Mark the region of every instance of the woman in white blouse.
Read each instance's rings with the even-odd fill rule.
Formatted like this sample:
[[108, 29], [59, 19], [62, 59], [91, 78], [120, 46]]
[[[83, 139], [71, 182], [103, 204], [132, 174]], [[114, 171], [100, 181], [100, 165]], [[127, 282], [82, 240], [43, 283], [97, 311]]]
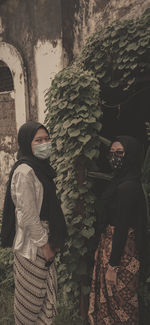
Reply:
[[53, 180], [56, 175], [49, 163], [49, 159], [51, 152], [51, 142], [48, 131], [43, 125], [37, 122], [29, 121], [20, 128], [18, 135], [18, 142], [19, 148], [18, 155], [18, 159], [11, 171], [8, 183], [5, 199], [2, 225], [1, 238], [3, 247], [10, 246], [13, 241], [14, 259], [14, 274], [15, 284], [14, 307], [14, 316], [16, 325], [22, 324], [27, 325], [33, 324], [37, 325], [44, 324], [48, 325], [52, 324], [53, 317], [56, 315], [56, 302], [57, 280], [55, 264], [54, 260], [57, 252], [63, 247], [66, 236], [66, 226], [63, 214], [58, 200], [56, 194], [55, 184]]

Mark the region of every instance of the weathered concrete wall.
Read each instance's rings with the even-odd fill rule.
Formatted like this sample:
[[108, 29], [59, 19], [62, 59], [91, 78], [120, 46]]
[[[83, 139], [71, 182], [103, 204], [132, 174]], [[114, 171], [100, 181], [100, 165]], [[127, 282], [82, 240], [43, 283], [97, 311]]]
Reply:
[[[33, 119], [43, 122], [45, 109], [44, 94], [45, 90], [50, 87], [53, 78], [57, 72], [70, 63], [80, 52], [87, 39], [96, 29], [98, 25], [106, 26], [114, 20], [127, 19], [139, 17], [150, 5], [150, 0], [50, 0], [0, 0], [0, 60], [4, 61], [12, 73], [14, 85], [14, 104], [15, 111], [12, 116], [14, 129], [8, 129], [6, 136], [0, 135], [0, 173], [1, 188], [3, 192], [9, 170], [14, 161], [16, 154], [16, 135], [18, 127], [27, 119]], [[4, 125], [4, 120], [5, 112], [1, 107], [0, 112], [0, 126]], [[10, 102], [6, 110], [10, 112], [9, 108]], [[7, 115], [7, 123], [9, 119]], [[15, 117], [16, 123], [14, 122]]]
[[[63, 61], [61, 62], [62, 55], [61, 34], [61, 1], [59, 0], [52, 1], [46, 0], [28, 0], [24, 1], [18, 0], [8, 0], [0, 2], [1, 33], [1, 40], [14, 46], [18, 50], [22, 57], [27, 73], [27, 80], [29, 99], [29, 119], [37, 119], [43, 121], [44, 117], [44, 110], [45, 108], [43, 91], [46, 86], [47, 89], [50, 85], [50, 77], [63, 67]], [[44, 85], [40, 82], [40, 78], [44, 81]], [[57, 58], [57, 64], [56, 61], [56, 56]]]
[[17, 131], [21, 125], [27, 120], [28, 116], [28, 96], [26, 86], [26, 73], [23, 64], [22, 58], [19, 53], [15, 47], [5, 42], [0, 42], [0, 60], [4, 62], [6, 62], [5, 63], [9, 69], [13, 79], [14, 91], [15, 106], [16, 116], [16, 121]]
[[[10, 121], [8, 115], [10, 111], [9, 102], [7, 107], [0, 107], [1, 112], [0, 117], [0, 127], [2, 124], [5, 131], [5, 137], [0, 131], [0, 199], [0, 208], [4, 195], [5, 187], [10, 169], [15, 160], [16, 154], [16, 138], [18, 129], [26, 120], [31, 119], [38, 120], [44, 122], [44, 112], [45, 108], [44, 95], [44, 91], [50, 87], [51, 81], [56, 73], [63, 67], [62, 48], [62, 41], [61, 0], [52, 1], [46, 0], [28, 0], [24, 1], [20, 0], [0, 0], [0, 60], [4, 62], [10, 69], [13, 78], [14, 86], [14, 100], [13, 102], [14, 108], [12, 124], [13, 129], [8, 125]], [[5, 117], [7, 111], [7, 119]]]
[[37, 119], [43, 122], [45, 105], [43, 92], [50, 86], [52, 79], [57, 72], [73, 60], [73, 58], [79, 54], [83, 45], [88, 37], [96, 30], [98, 23], [102, 26], [107, 25], [116, 19], [135, 18], [142, 14], [150, 5], [150, 0], [59, 0], [28, 0], [24, 1], [20, 0], [0, 0], [0, 39], [14, 46], [18, 51], [22, 57], [27, 74], [27, 83], [29, 98], [29, 118], [33, 119]]
[[15, 104], [14, 97], [14, 93], [13, 91], [11, 92], [6, 92], [0, 93], [0, 185], [1, 183], [0, 190], [0, 209], [2, 205], [5, 188], [6, 180], [8, 179], [8, 175], [11, 167], [15, 160], [17, 147], [16, 138], [17, 131], [16, 128]]
[[[129, 19], [136, 18], [143, 14], [146, 9], [150, 7], [150, 0], [88, 0], [90, 1], [84, 0], [62, 0], [63, 12], [62, 10], [63, 28], [64, 33], [63, 36], [63, 44], [68, 56], [69, 62], [71, 62], [72, 58], [77, 56], [80, 52], [82, 47], [85, 43], [87, 38], [94, 32], [95, 32], [98, 25], [105, 26], [109, 25], [113, 20]], [[71, 28], [69, 30], [69, 24]]]

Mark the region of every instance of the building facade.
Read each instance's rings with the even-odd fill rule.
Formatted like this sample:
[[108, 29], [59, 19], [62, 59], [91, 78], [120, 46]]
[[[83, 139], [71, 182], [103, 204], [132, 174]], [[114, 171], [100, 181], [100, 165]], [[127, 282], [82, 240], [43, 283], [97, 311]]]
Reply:
[[97, 25], [106, 26], [114, 20], [128, 19], [136, 18], [143, 14], [146, 9], [150, 7], [150, 0], [54, 0], [0, 0], [0, 208], [2, 205], [6, 182], [10, 169], [16, 158], [17, 146], [17, 132], [20, 126], [27, 120], [37, 120], [43, 123], [45, 114], [45, 106], [44, 95], [56, 73], [72, 62], [80, 52], [87, 39], [92, 33], [96, 31]]

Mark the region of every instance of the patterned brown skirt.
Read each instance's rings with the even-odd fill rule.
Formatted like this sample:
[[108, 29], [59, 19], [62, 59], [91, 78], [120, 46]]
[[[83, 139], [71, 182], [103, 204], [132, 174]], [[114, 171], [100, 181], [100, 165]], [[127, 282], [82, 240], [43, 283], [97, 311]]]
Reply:
[[56, 272], [55, 263], [52, 263], [50, 267], [45, 267], [45, 259], [41, 248], [38, 248], [38, 252], [37, 256], [36, 261], [33, 262], [20, 255], [19, 253], [15, 253], [14, 258], [14, 276], [15, 284], [14, 307], [14, 311], [15, 325], [51, 325], [56, 314], [56, 303], [57, 281], [57, 276]]
[[89, 316], [90, 325], [139, 325], [138, 299], [137, 290], [138, 290], [139, 268], [139, 262], [137, 253], [135, 247], [135, 235], [133, 230], [129, 228], [128, 236], [123, 255], [121, 259], [119, 270], [117, 274], [117, 285], [111, 285], [106, 281], [105, 277], [110, 256], [112, 247], [112, 236], [115, 228], [109, 225], [106, 230], [106, 234], [102, 234], [98, 249], [98, 254], [94, 266], [92, 282], [90, 296], [90, 300], [88, 316]]

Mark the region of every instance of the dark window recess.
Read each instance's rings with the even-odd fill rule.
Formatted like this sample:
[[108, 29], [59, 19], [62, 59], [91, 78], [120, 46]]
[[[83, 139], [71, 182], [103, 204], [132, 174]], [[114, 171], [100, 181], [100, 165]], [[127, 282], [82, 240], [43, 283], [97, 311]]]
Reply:
[[5, 66], [5, 63], [1, 61], [0, 62], [0, 92], [9, 91], [10, 91], [14, 89], [13, 80], [10, 70], [6, 64]]

